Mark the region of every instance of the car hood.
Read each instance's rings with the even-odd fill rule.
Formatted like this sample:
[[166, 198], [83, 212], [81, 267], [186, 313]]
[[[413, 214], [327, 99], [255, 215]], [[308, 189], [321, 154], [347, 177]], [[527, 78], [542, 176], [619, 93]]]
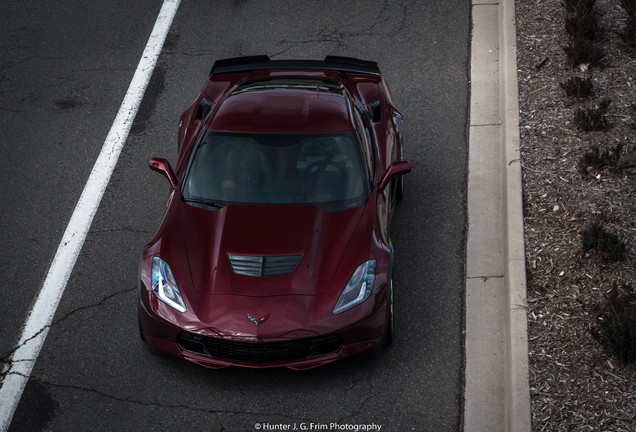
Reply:
[[[317, 207], [307, 206], [228, 205], [214, 212], [180, 203], [180, 223], [194, 290], [206, 294], [230, 294], [257, 297], [288, 295], [318, 295], [327, 291], [366, 206], [336, 212], [327, 212]], [[241, 274], [241, 260], [247, 261], [253, 271], [257, 272], [266, 267], [276, 268], [274, 275], [260, 276]], [[283, 260], [282, 270], [277, 264]]]

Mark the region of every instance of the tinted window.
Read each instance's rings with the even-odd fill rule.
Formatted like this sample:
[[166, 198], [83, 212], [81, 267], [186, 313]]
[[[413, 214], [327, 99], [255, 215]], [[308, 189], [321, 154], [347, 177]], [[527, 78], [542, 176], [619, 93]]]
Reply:
[[373, 150], [371, 144], [371, 140], [368, 129], [364, 125], [361, 116], [359, 112], [356, 108], [352, 106], [352, 110], [354, 122], [357, 129], [359, 133], [360, 138], [362, 142], [362, 147], [365, 157], [366, 162], [366, 166], [368, 170], [368, 174], [369, 178], [373, 178], [374, 168], [374, 161]]
[[223, 133], [208, 131], [201, 140], [192, 156], [183, 192], [184, 198], [209, 201], [221, 204], [286, 204], [319, 205], [332, 210], [343, 209], [359, 205], [366, 201], [369, 187], [358, 141], [354, 132], [319, 134], [251, 134]]
[[342, 94], [342, 90], [336, 82], [324, 79], [308, 78], [299, 78], [285, 77], [283, 78], [269, 78], [250, 81], [239, 86], [232, 92], [235, 93], [245, 91], [271, 89], [283, 89], [306, 90], [314, 92], [327, 92], [337, 94]]

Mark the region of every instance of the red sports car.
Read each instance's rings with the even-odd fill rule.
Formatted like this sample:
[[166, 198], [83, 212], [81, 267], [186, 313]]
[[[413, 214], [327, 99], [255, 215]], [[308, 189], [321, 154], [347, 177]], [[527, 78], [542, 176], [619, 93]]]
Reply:
[[178, 134], [178, 156], [175, 169], [165, 159], [151, 158], [150, 167], [166, 176], [172, 188], [163, 221], [153, 240], [142, 251], [139, 274], [139, 328], [142, 339], [152, 348], [214, 369], [225, 366], [311, 368], [349, 356], [379, 344], [391, 344], [393, 323], [392, 246], [390, 235], [391, 214], [402, 193], [402, 175], [410, 172], [410, 164], [402, 159], [402, 116], [395, 107], [376, 63], [345, 57], [328, 56], [323, 60], [271, 60], [266, 55], [217, 60], [197, 99], [181, 116]]

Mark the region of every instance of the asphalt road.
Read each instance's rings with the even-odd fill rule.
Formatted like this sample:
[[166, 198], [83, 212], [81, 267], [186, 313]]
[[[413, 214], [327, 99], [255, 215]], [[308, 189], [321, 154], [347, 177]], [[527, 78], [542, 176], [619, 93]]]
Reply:
[[[254, 431], [256, 424], [378, 424], [388, 431], [452, 431], [461, 429], [463, 373], [463, 289], [470, 5], [467, 1], [247, 1], [182, 1], [131, 132], [70, 279], [47, 338], [14, 417], [10, 431], [50, 430], [55, 431], [169, 430]], [[159, 226], [169, 186], [164, 178], [146, 168], [149, 157], [160, 156], [175, 162], [178, 117], [199, 91], [215, 58], [266, 53], [275, 58], [322, 58], [329, 53], [377, 60], [405, 117], [405, 155], [415, 168], [405, 179], [405, 199], [394, 219], [396, 341], [389, 351], [370, 353], [310, 371], [224, 369], [213, 372], [182, 361], [152, 356], [138, 340], [136, 317], [136, 280], [139, 251]], [[31, 303], [37, 294], [71, 214], [126, 91], [161, 6], [160, 0], [61, 1], [53, 3], [35, 0], [28, 3], [0, 2], [0, 233], [0, 358], [7, 358], [16, 343]]]

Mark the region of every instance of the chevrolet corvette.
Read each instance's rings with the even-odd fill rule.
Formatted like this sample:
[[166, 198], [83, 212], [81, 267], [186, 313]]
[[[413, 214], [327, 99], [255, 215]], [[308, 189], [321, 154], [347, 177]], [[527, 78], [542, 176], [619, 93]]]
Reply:
[[265, 55], [216, 60], [199, 96], [181, 116], [178, 131], [178, 152], [174, 168], [165, 158], [151, 158], [149, 167], [165, 176], [171, 186], [166, 211], [155, 237], [143, 248], [139, 268], [139, 333], [150, 349], [212, 368], [234, 366], [255, 368], [274, 367], [309, 369], [379, 346], [389, 346], [393, 339], [393, 247], [389, 233], [393, 212], [403, 193], [403, 176], [412, 169], [402, 155], [402, 117], [375, 62], [329, 55], [323, 60], [272, 60]]

